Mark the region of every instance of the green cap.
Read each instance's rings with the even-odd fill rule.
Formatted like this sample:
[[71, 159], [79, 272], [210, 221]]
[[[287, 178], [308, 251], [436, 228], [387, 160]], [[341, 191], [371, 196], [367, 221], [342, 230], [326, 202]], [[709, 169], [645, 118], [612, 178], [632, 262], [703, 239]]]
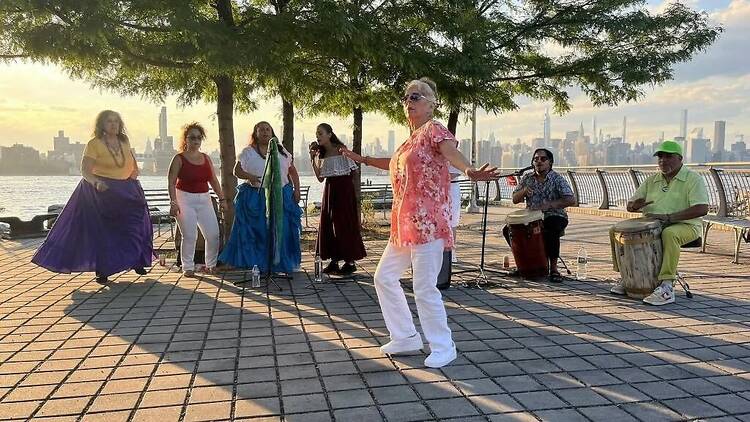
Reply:
[[679, 154], [682, 158], [683, 154], [681, 145], [677, 142], [673, 140], [668, 140], [663, 142], [662, 142], [656, 150], [653, 155], [656, 156], [660, 152], [675, 154]]

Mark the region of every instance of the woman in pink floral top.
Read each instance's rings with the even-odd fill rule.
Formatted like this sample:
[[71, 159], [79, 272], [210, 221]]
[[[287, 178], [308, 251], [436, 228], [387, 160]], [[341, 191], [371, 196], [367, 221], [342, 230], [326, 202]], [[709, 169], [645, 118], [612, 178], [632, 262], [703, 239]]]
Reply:
[[392, 354], [416, 351], [423, 348], [423, 340], [415, 328], [404, 292], [399, 281], [402, 274], [411, 266], [415, 298], [419, 320], [430, 346], [431, 353], [425, 360], [425, 366], [437, 368], [447, 365], [457, 357], [440, 291], [436, 287], [444, 250], [452, 247], [449, 164], [461, 170], [472, 180], [497, 180], [497, 170], [486, 165], [474, 170], [457, 149], [455, 137], [440, 123], [432, 119], [436, 103], [436, 89], [433, 81], [424, 78], [408, 82], [402, 101], [412, 134], [397, 150], [392, 158], [363, 157], [347, 150], [341, 152], [355, 161], [390, 171], [394, 194], [391, 218], [391, 237], [375, 272], [374, 282], [384, 319], [392, 340], [380, 348], [383, 353]]

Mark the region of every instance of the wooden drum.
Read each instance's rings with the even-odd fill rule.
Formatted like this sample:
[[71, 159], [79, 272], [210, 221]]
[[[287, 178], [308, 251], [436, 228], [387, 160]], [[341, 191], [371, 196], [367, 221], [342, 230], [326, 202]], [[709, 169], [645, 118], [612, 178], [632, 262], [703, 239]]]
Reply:
[[657, 279], [661, 266], [663, 255], [661, 237], [662, 226], [658, 220], [646, 218], [638, 218], [622, 221], [614, 226], [614, 242], [615, 256], [620, 272], [623, 286], [627, 295], [633, 298], [641, 299], [651, 294], [659, 283]]
[[523, 277], [534, 277], [547, 276], [549, 272], [549, 265], [545, 249], [542, 230], [543, 230], [543, 213], [540, 211], [533, 211], [524, 209], [511, 212], [506, 218], [506, 223], [509, 228], [511, 248], [519, 274]]

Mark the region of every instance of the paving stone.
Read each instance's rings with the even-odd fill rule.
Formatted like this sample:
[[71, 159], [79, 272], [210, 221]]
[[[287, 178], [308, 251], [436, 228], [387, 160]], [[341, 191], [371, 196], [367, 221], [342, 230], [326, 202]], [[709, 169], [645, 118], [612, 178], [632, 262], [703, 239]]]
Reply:
[[616, 385], [592, 387], [593, 390], [615, 403], [621, 403], [642, 401], [651, 400], [648, 396], [629, 385], [620, 384]]
[[598, 407], [585, 407], [578, 410], [592, 421], [597, 422], [599, 421], [604, 422], [637, 422], [638, 420], [619, 408], [614, 406], [600, 406]]
[[576, 407], [583, 406], [605, 405], [611, 403], [608, 399], [588, 388], [575, 388], [571, 389], [556, 390], [555, 393], [567, 402]]
[[429, 420], [434, 419], [426, 407], [418, 403], [405, 403], [401, 404], [390, 404], [381, 406], [380, 408], [388, 421], [403, 422]]
[[380, 404], [388, 404], [404, 402], [418, 401], [419, 397], [415, 393], [412, 388], [406, 385], [372, 388], [371, 391], [376, 401]]
[[580, 413], [575, 410], [571, 409], [557, 409], [559, 410], [539, 411], [534, 412], [542, 421], [557, 422], [586, 422], [589, 420]]
[[361, 408], [343, 409], [334, 410], [334, 416], [336, 420], [346, 421], [369, 422], [376, 422], [383, 421], [383, 419], [376, 407], [359, 407]]
[[534, 391], [546, 389], [542, 385], [535, 381], [531, 376], [525, 375], [518, 376], [498, 377], [492, 379], [506, 391], [511, 393], [515, 392]]
[[558, 408], [566, 407], [566, 404], [550, 392], [544, 391], [534, 392], [518, 393], [512, 394], [512, 397], [524, 406], [527, 410], [538, 410]]
[[727, 391], [720, 386], [700, 378], [676, 380], [670, 382], [670, 383], [683, 390], [691, 394], [699, 396], [706, 395], [723, 393]]
[[477, 415], [478, 411], [474, 407], [470, 401], [465, 398], [459, 397], [455, 398], [445, 398], [437, 400], [426, 400], [427, 405], [439, 419], [445, 418], [458, 417], [464, 418], [470, 416]]
[[469, 400], [483, 412], [486, 414], [516, 412], [524, 410], [524, 406], [512, 398], [509, 394], [494, 394], [492, 395], [480, 395], [468, 397]]
[[362, 389], [360, 390], [352, 390], [332, 392], [328, 394], [331, 405], [334, 409], [374, 405], [374, 401], [366, 389]]
[[477, 395], [483, 395], [498, 394], [503, 392], [503, 389], [495, 382], [491, 379], [482, 378], [480, 379], [476, 379], [456, 381], [454, 382], [457, 388], [466, 396]]
[[659, 400], [685, 397], [690, 396], [690, 394], [665, 381], [656, 381], [658, 382], [641, 383], [633, 384], [632, 386], [643, 392], [653, 398]]
[[686, 418], [704, 418], [725, 415], [725, 412], [697, 398], [684, 398], [682, 399], [677, 399], [665, 400], [662, 403]]
[[721, 394], [723, 395], [706, 396], [700, 397], [705, 401], [729, 414], [737, 414], [750, 411], [750, 400], [747, 400], [735, 394]]

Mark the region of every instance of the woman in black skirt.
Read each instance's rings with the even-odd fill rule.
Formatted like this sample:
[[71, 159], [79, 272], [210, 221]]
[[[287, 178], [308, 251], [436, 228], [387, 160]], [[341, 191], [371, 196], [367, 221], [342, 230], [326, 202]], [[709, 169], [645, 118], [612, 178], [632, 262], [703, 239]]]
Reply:
[[[313, 143], [310, 148], [312, 167], [319, 181], [325, 181], [316, 249], [322, 260], [332, 260], [323, 271], [327, 273], [346, 275], [356, 271], [355, 261], [364, 258], [366, 254], [362, 239], [353, 181], [353, 174], [357, 169], [356, 163], [341, 154], [340, 149], [345, 147], [334, 133], [330, 124], [322, 123], [316, 129], [317, 143]], [[339, 268], [339, 261], [343, 261], [344, 265]]]

